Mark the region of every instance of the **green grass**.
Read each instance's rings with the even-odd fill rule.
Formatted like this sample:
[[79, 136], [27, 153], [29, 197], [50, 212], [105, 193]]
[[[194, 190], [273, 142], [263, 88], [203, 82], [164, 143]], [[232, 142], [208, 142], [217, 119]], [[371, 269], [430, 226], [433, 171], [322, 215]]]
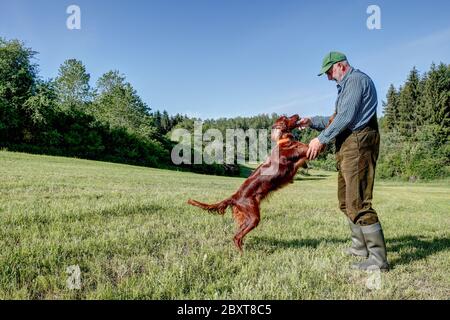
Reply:
[[[429, 183], [409, 183], [377, 181], [374, 193], [374, 203], [384, 227], [389, 257], [393, 270], [381, 276], [381, 288], [371, 290], [365, 285], [371, 274], [350, 270], [349, 266], [356, 258], [347, 257], [341, 252], [349, 243], [349, 232], [344, 215], [337, 210], [336, 187], [336, 174], [310, 170], [311, 176], [301, 176], [292, 184], [272, 195], [262, 206], [261, 224], [245, 238], [245, 255], [240, 255], [231, 243], [235, 225], [229, 212], [223, 217], [210, 214], [185, 204], [188, 198], [214, 202], [229, 196], [243, 182], [243, 178], [220, 177], [66, 158], [31, 155], [1, 151], [0, 156], [0, 299], [278, 299], [448, 299], [450, 295], [450, 184], [448, 180]], [[70, 290], [66, 283], [68, 276], [66, 268], [77, 264], [81, 270], [81, 290]]]

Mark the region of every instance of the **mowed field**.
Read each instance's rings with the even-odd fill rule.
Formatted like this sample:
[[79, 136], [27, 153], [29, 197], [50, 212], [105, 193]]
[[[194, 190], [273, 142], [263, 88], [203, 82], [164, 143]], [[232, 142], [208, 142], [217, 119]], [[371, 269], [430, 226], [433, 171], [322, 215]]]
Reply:
[[[235, 228], [229, 209], [225, 216], [213, 215], [186, 204], [188, 198], [209, 202], [217, 202], [232, 194], [245, 179], [241, 178], [220, 177], [58, 157], [40, 156], [0, 151], [0, 299], [450, 299], [450, 181], [408, 183], [377, 181], [374, 193], [374, 206], [378, 211], [384, 228], [391, 271], [382, 275], [352, 270], [348, 266], [358, 259], [345, 256], [341, 251], [350, 244], [349, 231], [344, 215], [337, 209], [336, 173], [311, 171], [309, 176], [299, 176], [294, 183], [275, 193], [262, 204], [262, 219], [260, 225], [245, 238], [243, 256], [234, 247], [232, 241]], [[79, 267], [80, 272], [79, 283], [73, 270]]]

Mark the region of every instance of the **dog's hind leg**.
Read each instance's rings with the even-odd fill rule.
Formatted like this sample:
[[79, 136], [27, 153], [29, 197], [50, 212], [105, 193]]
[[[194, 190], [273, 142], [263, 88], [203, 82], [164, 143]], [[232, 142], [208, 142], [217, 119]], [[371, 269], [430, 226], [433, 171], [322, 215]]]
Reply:
[[259, 224], [260, 218], [260, 213], [258, 201], [254, 200], [249, 204], [242, 208], [242, 212], [245, 216], [245, 221], [241, 224], [239, 229], [234, 238], [234, 241], [239, 250], [242, 252], [243, 238], [252, 230]]
[[233, 239], [235, 245], [242, 253], [242, 242], [240, 238], [239, 239], [239, 235], [247, 226], [246, 220], [245, 213], [235, 206], [233, 206], [233, 216], [236, 222], [238, 229]]

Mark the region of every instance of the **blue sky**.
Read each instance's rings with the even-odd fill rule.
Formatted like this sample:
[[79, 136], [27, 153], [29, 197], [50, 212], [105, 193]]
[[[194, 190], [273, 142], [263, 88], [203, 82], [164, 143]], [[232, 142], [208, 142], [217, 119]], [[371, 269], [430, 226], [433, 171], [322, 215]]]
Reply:
[[[379, 112], [389, 84], [400, 85], [414, 65], [422, 72], [428, 70], [432, 61], [450, 63], [450, 0], [412, 1], [374, 1], [356, 0], [352, 1], [222, 0], [130, 0], [126, 1], [42, 0], [0, 0], [0, 36], [9, 39], [18, 38], [37, 51], [41, 77], [55, 78], [59, 65], [68, 58], [81, 59], [87, 68], [93, 85], [99, 76], [110, 70], [118, 70], [125, 75], [143, 99], [152, 109], [167, 110], [170, 114], [181, 113], [203, 118], [246, 116], [273, 112], [290, 114], [298, 113], [302, 116], [332, 113], [336, 92], [335, 84], [317, 75], [323, 57], [330, 49], [345, 52], [351, 64], [371, 76], [378, 90], [379, 100]], [[76, 3], [81, 9], [81, 30], [67, 30], [66, 25], [66, 7]], [[367, 7], [373, 3], [381, 8], [381, 30], [370, 30], [366, 27]]]

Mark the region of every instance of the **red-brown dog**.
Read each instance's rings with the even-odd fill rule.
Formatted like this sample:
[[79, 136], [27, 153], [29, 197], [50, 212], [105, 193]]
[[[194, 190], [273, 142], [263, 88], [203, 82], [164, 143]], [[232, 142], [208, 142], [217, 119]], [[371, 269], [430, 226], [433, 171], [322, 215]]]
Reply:
[[243, 240], [246, 234], [256, 227], [260, 220], [260, 203], [269, 193], [278, 189], [293, 181], [293, 179], [299, 168], [306, 165], [308, 145], [294, 140], [291, 131], [297, 127], [300, 119], [298, 115], [294, 115], [289, 118], [285, 116], [280, 117], [272, 127], [272, 134], [271, 139], [278, 144], [272, 151], [270, 156], [248, 177], [237, 191], [230, 197], [216, 204], [207, 204], [189, 199], [187, 203], [209, 211], [224, 214], [227, 207], [231, 206], [233, 211], [233, 216], [238, 226], [238, 229], [234, 237], [234, 243], [238, 249], [242, 252]]

